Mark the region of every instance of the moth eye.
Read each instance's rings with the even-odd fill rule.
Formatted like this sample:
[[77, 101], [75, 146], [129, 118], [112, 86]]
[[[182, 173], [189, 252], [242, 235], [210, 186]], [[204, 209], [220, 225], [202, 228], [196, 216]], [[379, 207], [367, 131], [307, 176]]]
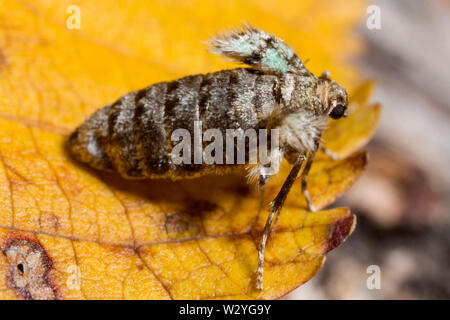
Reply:
[[339, 104], [335, 106], [329, 114], [330, 117], [334, 119], [338, 119], [344, 116], [346, 108], [345, 106]]

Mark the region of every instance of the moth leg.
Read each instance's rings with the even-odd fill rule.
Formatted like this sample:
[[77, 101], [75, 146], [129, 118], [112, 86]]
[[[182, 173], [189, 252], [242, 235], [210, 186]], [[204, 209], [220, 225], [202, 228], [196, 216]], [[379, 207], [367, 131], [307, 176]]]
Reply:
[[335, 161], [340, 159], [340, 156], [335, 152], [329, 149], [322, 145], [320, 145], [320, 150], [323, 152], [329, 157], [333, 160], [335, 160]]
[[307, 180], [310, 169], [315, 156], [316, 152], [310, 152], [307, 157], [307, 161], [301, 175], [302, 192], [306, 200], [308, 207], [308, 209], [312, 212], [318, 211], [317, 210], [314, 206], [310, 197], [309, 192], [307, 188]]
[[302, 155], [297, 161], [292, 168], [289, 174], [279, 192], [274, 200], [272, 201], [270, 209], [268, 218], [265, 225], [258, 254], [257, 282], [256, 286], [258, 290], [262, 290], [263, 279], [263, 275], [264, 253], [267, 240], [270, 233], [272, 222], [276, 214], [277, 217], [276, 220], [277, 221], [283, 205], [288, 194], [292, 186], [296, 179], [302, 165], [304, 158]]
[[[271, 235], [276, 228], [277, 223], [280, 215], [279, 216], [279, 212], [276, 216], [271, 229]], [[301, 159], [302, 163], [307, 159], [306, 156], [302, 155], [299, 159]]]

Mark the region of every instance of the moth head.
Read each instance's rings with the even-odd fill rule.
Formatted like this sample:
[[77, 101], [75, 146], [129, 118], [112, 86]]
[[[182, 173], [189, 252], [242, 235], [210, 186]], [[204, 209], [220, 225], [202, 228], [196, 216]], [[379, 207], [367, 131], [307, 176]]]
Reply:
[[328, 116], [334, 119], [338, 119], [342, 117], [347, 117], [348, 96], [346, 90], [340, 86], [334, 81], [330, 79], [330, 72], [324, 71], [320, 77], [323, 81], [327, 83], [327, 97], [328, 101], [326, 101], [328, 108], [327, 107]]

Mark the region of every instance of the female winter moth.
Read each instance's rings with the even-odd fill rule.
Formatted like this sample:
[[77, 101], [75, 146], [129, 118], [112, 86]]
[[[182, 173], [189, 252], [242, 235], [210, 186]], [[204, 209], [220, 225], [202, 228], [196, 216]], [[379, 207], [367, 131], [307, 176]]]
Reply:
[[[197, 123], [201, 122], [200, 133], [206, 135], [211, 130], [226, 137], [228, 129], [278, 132], [278, 148], [271, 144], [270, 161], [277, 164], [284, 156], [293, 166], [279, 193], [271, 204], [270, 213], [265, 226], [258, 255], [257, 288], [262, 290], [264, 250], [271, 228], [275, 228], [282, 206], [305, 161], [301, 176], [303, 192], [310, 209], [314, 211], [306, 186], [308, 173], [315, 154], [320, 146], [321, 135], [330, 117], [336, 119], [344, 117], [347, 106], [347, 93], [325, 72], [318, 78], [308, 71], [293, 50], [280, 39], [252, 26], [245, 26], [241, 29], [218, 36], [209, 43], [213, 52], [247, 64], [250, 68], [239, 68], [207, 74], [189, 76], [169, 82], [162, 82], [125, 95], [115, 102], [97, 111], [72, 133], [68, 147], [77, 159], [99, 169], [117, 171], [125, 178], [167, 178], [174, 179], [193, 178], [210, 173], [223, 174], [234, 166], [245, 165], [251, 178], [256, 178], [261, 187], [275, 172], [267, 171], [267, 164], [259, 161], [252, 165], [248, 161], [250, 149], [249, 144], [245, 145], [245, 163], [237, 164], [214, 153], [215, 163], [192, 162], [190, 155], [196, 151], [196, 147], [184, 149], [189, 154], [188, 161], [174, 161], [172, 151], [177, 148], [173, 134], [180, 129], [184, 129], [193, 143], [192, 136], [199, 135]], [[235, 148], [238, 154], [243, 149]], [[207, 142], [199, 142], [205, 146]]]

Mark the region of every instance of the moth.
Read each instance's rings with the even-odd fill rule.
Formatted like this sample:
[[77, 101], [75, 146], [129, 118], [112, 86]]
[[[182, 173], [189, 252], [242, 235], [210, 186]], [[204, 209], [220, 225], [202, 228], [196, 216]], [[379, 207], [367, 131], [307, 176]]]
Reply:
[[[304, 65], [297, 55], [285, 42], [273, 35], [249, 25], [240, 29], [218, 35], [209, 42], [211, 51], [248, 66], [211, 73], [187, 76], [170, 82], [161, 82], [123, 96], [115, 102], [100, 109], [92, 115], [73, 132], [68, 141], [69, 149], [75, 158], [98, 169], [117, 172], [125, 178], [166, 178], [174, 180], [192, 178], [211, 173], [223, 174], [236, 166], [225, 164], [197, 164], [187, 163], [175, 164], [170, 157], [174, 144], [170, 136], [177, 128], [184, 128], [193, 134], [195, 121], [202, 121], [202, 131], [212, 128], [224, 131], [229, 128], [240, 129], [277, 129], [279, 133], [279, 149], [271, 154], [275, 163], [284, 157], [293, 166], [275, 199], [271, 202], [269, 215], [263, 233], [258, 254], [258, 265], [256, 287], [262, 290], [264, 251], [270, 230], [274, 229], [286, 198], [302, 167], [300, 176], [304, 196], [311, 211], [315, 211], [307, 189], [307, 178], [313, 159], [321, 144], [321, 135], [326, 127], [329, 118], [338, 119], [346, 115], [348, 99], [346, 90], [330, 78], [329, 73], [325, 72], [319, 77], [314, 76]], [[256, 178], [260, 187], [270, 178], [264, 165], [258, 164], [246, 167], [250, 177]]]

